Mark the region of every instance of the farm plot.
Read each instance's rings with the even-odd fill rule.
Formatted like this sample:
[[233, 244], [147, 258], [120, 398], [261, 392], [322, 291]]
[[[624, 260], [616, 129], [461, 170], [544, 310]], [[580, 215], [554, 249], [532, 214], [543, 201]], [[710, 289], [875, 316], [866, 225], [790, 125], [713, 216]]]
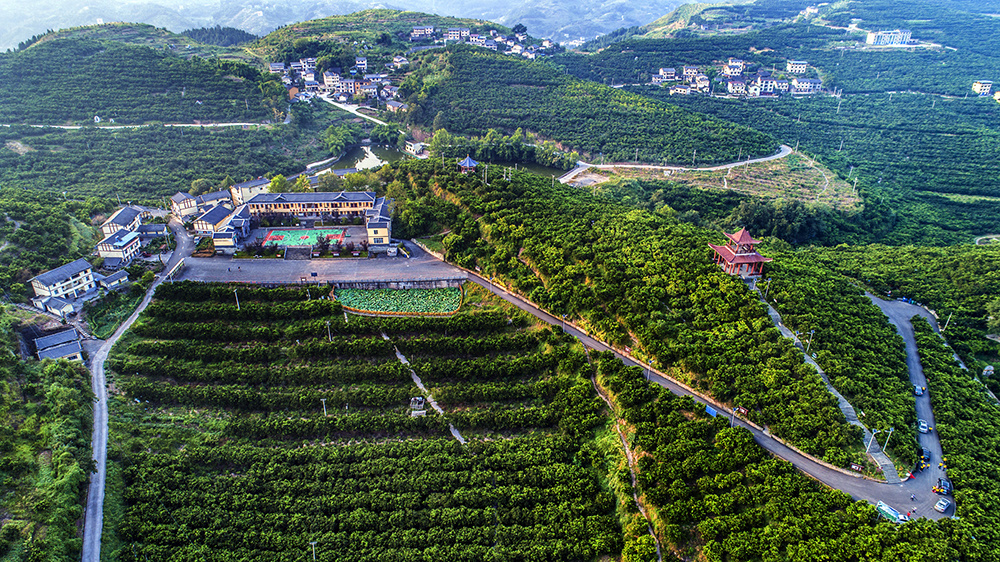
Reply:
[[372, 312], [422, 314], [449, 314], [457, 311], [462, 304], [462, 291], [457, 288], [445, 288], [443, 289], [407, 289], [403, 290], [383, 289], [372, 290], [356, 289], [336, 289], [335, 294], [337, 300], [350, 309]]
[[[492, 311], [461, 312], [446, 318], [352, 318], [346, 322], [337, 301], [310, 301], [296, 290], [241, 289], [241, 311], [229, 302], [230, 286], [179, 283], [163, 289], [134, 328], [115, 349], [109, 362], [118, 394], [112, 401], [111, 472], [103, 559], [125, 561], [180, 559], [225, 560], [302, 560], [312, 558], [310, 541], [316, 543], [316, 560], [586, 560], [619, 553], [621, 534], [610, 493], [602, 488], [597, 470], [580, 465], [579, 458], [600, 421], [583, 353], [556, 331], [538, 329]], [[435, 376], [448, 405], [443, 417], [429, 408], [421, 415], [411, 415], [410, 398], [422, 395], [394, 353], [429, 346], [437, 350], [415, 354], [415, 368]], [[464, 446], [450, 436], [448, 423], [475, 430]], [[503, 432], [505, 439], [476, 439]]]

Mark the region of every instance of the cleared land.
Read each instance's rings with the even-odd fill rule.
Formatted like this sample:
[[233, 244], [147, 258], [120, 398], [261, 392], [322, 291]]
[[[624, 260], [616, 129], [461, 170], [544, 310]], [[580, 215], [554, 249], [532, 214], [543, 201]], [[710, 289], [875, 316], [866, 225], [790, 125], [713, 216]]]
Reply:
[[767, 199], [797, 200], [806, 203], [817, 203], [841, 210], [850, 211], [859, 209], [861, 198], [853, 191], [853, 184], [838, 178], [836, 174], [805, 155], [798, 153], [785, 158], [736, 167], [728, 170], [708, 171], [665, 171], [630, 168], [616, 168], [612, 173], [593, 168], [575, 178], [574, 184], [585, 186], [595, 185], [617, 178], [627, 179], [632, 178], [669, 181], [686, 186], [712, 190], [732, 190]]

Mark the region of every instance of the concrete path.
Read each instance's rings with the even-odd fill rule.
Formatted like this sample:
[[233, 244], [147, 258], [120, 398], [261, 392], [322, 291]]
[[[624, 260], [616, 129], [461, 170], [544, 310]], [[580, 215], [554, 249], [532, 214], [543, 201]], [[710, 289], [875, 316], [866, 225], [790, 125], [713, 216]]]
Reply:
[[787, 145], [781, 145], [779, 151], [773, 155], [715, 166], [705, 167], [692, 167], [670, 166], [638, 164], [615, 163], [609, 164], [595, 164], [583, 162], [578, 162], [577, 166], [559, 178], [560, 182], [565, 184], [570, 182], [579, 174], [592, 167], [605, 170], [612, 170], [616, 168], [680, 171], [713, 171], [724, 170], [746, 165], [778, 159], [786, 157], [795, 151]]
[[[445, 412], [441, 408], [412, 368], [408, 369], [415, 385], [425, 394], [427, 400], [435, 411], [444, 416]], [[453, 424], [449, 423], [449, 429], [452, 436], [462, 444], [466, 444], [466, 441]], [[410, 364], [406, 357], [394, 346], [395, 355], [400, 362], [409, 368]], [[383, 333], [382, 336], [385, 340], [389, 340], [389, 337]]]
[[901, 481], [894, 464], [884, 452], [877, 440], [872, 443], [873, 433], [860, 421], [854, 408], [838, 390], [832, 386], [826, 373], [806, 351], [800, 339], [788, 328], [782, 322], [779, 313], [769, 304], [765, 302], [768, 307], [768, 312], [772, 321], [784, 337], [793, 340], [795, 346], [802, 352], [805, 361], [816, 368], [828, 390], [838, 400], [838, 406], [850, 424], [860, 427], [864, 432], [863, 442], [868, 448], [868, 453], [879, 467], [888, 483], [896, 483]]
[[[927, 381], [921, 365], [913, 327], [910, 320], [913, 316], [920, 316], [926, 319], [936, 332], [940, 334], [937, 321], [933, 314], [923, 307], [914, 304], [896, 300], [884, 300], [866, 291], [866, 296], [885, 314], [903, 339], [905, 344], [907, 368], [908, 368], [911, 385], [927, 388]], [[932, 431], [925, 434], [917, 433], [919, 444], [932, 453], [931, 468], [916, 474], [914, 479], [923, 487], [929, 488], [935, 485], [938, 477], [945, 476], [945, 472], [937, 467], [944, 455], [938, 434], [935, 430], [935, 420], [931, 402], [930, 390], [915, 398], [916, 418], [925, 420]]]
[[[875, 481], [822, 462], [782, 442], [767, 431], [737, 417], [733, 423], [748, 430], [759, 445], [779, 458], [788, 461], [795, 468], [829, 487], [843, 491], [856, 500], [863, 500], [873, 504], [883, 501], [903, 513], [916, 510], [915, 514], [933, 520], [941, 519], [954, 513], [951, 507], [946, 515], [934, 511], [933, 506], [941, 497], [931, 491], [937, 477], [932, 470], [924, 471], [924, 477], [891, 484]], [[648, 365], [640, 363], [630, 356], [593, 338], [578, 328], [542, 310], [520, 297], [513, 294], [472, 272], [467, 272], [471, 281], [476, 283], [517, 307], [552, 325], [559, 326], [578, 339], [589, 348], [601, 351], [610, 351], [627, 365], [640, 367], [646, 371], [649, 380], [680, 396], [689, 396], [697, 402], [711, 407], [724, 415], [732, 415], [730, 409], [709, 398], [695, 393], [686, 386], [656, 371]]]
[[[95, 462], [96, 471], [91, 474], [85, 512], [82, 557], [83, 562], [99, 562], [101, 550], [101, 539], [103, 527], [103, 505], [105, 493], [108, 427], [107, 389], [104, 368], [104, 364], [111, 349], [125, 331], [127, 331], [149, 303], [156, 287], [162, 281], [162, 277], [152, 284], [138, 307], [128, 319], [123, 322], [110, 338], [103, 343], [91, 360], [92, 388], [95, 396], [92, 441], [92, 457]], [[189, 255], [194, 248], [193, 241], [183, 231], [183, 227], [175, 220], [170, 222], [170, 228], [174, 231], [177, 247], [164, 271], [168, 271], [183, 257]]]

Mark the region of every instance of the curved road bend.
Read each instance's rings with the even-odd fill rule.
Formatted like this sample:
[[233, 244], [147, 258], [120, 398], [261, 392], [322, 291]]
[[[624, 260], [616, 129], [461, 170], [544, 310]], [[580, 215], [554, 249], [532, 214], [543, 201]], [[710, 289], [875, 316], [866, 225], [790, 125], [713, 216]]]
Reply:
[[[884, 300], [870, 293], [864, 293], [888, 318], [905, 342], [906, 360], [911, 384], [927, 389], [927, 381], [920, 362], [913, 328], [910, 319], [917, 314], [926, 319], [937, 333], [939, 332], [937, 319], [925, 308], [907, 302], [892, 300]], [[938, 477], [945, 475], [944, 471], [937, 467], [943, 456], [943, 451], [937, 431], [931, 431], [925, 434], [917, 433], [919, 444], [931, 452], [931, 468], [914, 475], [914, 480], [920, 483], [920, 489], [928, 489], [936, 485]], [[915, 406], [917, 418], [926, 420], [930, 428], [936, 427], [929, 391], [920, 396], [915, 396]]]
[[[83, 562], [99, 562], [101, 550], [101, 537], [103, 526], [103, 506], [105, 491], [108, 427], [107, 389], [104, 368], [104, 364], [111, 349], [120, 337], [132, 324], [149, 303], [157, 285], [161, 282], [162, 278], [154, 282], [135, 311], [98, 350], [91, 360], [92, 388], [95, 395], [92, 441], [92, 453], [97, 471], [91, 474], [86, 505], [82, 557]], [[169, 271], [180, 259], [191, 254], [194, 248], [193, 241], [176, 220], [172, 220], [169, 225], [174, 234], [177, 245], [164, 271]]]
[[769, 156], [708, 167], [692, 167], [637, 164], [594, 164], [583, 162], [578, 162], [577, 166], [559, 178], [560, 182], [567, 183], [580, 173], [591, 167], [602, 169], [627, 168], [634, 169], [666, 170], [675, 171], [716, 171], [729, 169], [750, 164], [774, 160], [786, 157], [795, 152], [792, 148], [782, 143], [778, 152]]
[[[824, 484], [847, 493], [855, 500], [865, 500], [872, 504], [883, 501], [903, 513], [916, 509], [915, 515], [937, 520], [953, 513], [953, 509], [949, 509], [947, 514], [941, 514], [933, 510], [933, 506], [940, 497], [931, 491], [938, 475], [936, 468], [927, 470], [904, 482], [889, 484], [868, 479], [832, 468], [803, 453], [780, 442], [769, 433], [755, 427], [737, 417], [735, 423], [751, 432], [756, 442], [766, 450], [778, 457], [791, 463], [793, 467]], [[552, 325], [558, 325], [581, 341], [585, 346], [601, 351], [610, 351], [627, 365], [648, 369], [647, 365], [642, 364], [595, 339], [573, 326], [504, 290], [473, 272], [467, 272], [469, 279], [519, 308]], [[675, 381], [650, 370], [648, 375], [649, 379], [679, 396], [689, 396], [699, 403], [713, 408], [725, 415], [731, 412], [693, 393]], [[915, 501], [910, 499], [911, 494], [915, 496]]]

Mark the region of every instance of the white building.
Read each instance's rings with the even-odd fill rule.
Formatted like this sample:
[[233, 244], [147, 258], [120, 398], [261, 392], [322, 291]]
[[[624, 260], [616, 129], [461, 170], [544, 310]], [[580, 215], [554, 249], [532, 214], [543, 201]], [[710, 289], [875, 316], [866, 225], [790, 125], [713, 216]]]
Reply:
[[979, 80], [974, 82], [972, 86], [972, 90], [981, 96], [986, 96], [990, 95], [993, 85], [992, 81], [983, 80]]
[[801, 74], [806, 72], [808, 65], [807, 61], [788, 60], [786, 64], [786, 72], [794, 74]]
[[899, 45], [904, 45], [911, 41], [911, 30], [897, 29], [889, 31], [877, 31], [868, 33], [866, 39], [867, 44], [876, 46]]

